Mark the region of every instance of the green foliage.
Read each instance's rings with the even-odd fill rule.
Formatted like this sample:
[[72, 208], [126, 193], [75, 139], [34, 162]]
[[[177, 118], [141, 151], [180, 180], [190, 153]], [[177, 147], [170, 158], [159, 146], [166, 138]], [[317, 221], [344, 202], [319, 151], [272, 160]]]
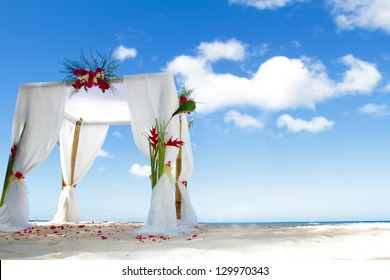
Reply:
[[79, 69], [83, 69], [94, 70], [98, 68], [104, 69], [106, 73], [105, 76], [109, 79], [119, 78], [116, 74], [115, 74], [119, 66], [119, 60], [111, 60], [112, 50], [108, 50], [103, 54], [96, 52], [96, 55], [90, 48], [90, 58], [86, 57], [82, 49], [81, 48], [81, 52], [79, 60], [75, 60], [67, 58], [64, 58], [62, 64], [65, 69], [59, 72], [67, 74], [65, 80], [74, 81], [75, 77], [72, 70]]

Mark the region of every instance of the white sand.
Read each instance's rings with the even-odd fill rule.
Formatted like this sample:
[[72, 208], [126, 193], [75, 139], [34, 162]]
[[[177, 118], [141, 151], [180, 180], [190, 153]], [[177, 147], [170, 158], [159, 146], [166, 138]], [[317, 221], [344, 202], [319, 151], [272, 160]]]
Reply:
[[27, 230], [16, 233], [0, 233], [0, 259], [91, 259], [146, 260], [160, 259], [169, 260], [189, 260], [193, 259], [204, 260], [242, 259], [291, 260], [336, 260], [345, 259], [350, 260], [385, 259], [390, 260], [390, 223], [367, 223], [328, 225], [257, 225], [259, 224], [203, 225], [198, 227], [198, 232], [184, 235], [180, 237], [168, 238], [164, 236], [153, 237], [146, 236], [140, 237], [130, 233], [133, 229], [138, 228], [140, 224], [121, 223], [114, 222], [110, 223], [91, 223], [56, 225], [45, 223], [36, 223], [31, 230]]

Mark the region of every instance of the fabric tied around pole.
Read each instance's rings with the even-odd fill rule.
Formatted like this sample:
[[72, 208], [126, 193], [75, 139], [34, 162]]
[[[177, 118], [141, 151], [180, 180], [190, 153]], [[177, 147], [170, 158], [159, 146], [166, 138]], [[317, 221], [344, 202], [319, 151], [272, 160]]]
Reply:
[[79, 203], [77, 197], [75, 187], [66, 185], [62, 190], [60, 196], [58, 204], [58, 210], [53, 219], [53, 222], [59, 223], [68, 222], [80, 222], [80, 210]]
[[27, 228], [31, 228], [31, 224], [28, 222], [29, 216], [29, 203], [27, 193], [27, 187], [22, 177], [16, 176], [17, 172], [16, 174], [9, 177], [9, 187], [4, 204], [0, 209], [0, 218], [1, 222], [0, 227], [0, 231], [7, 232], [13, 232], [22, 230]]
[[[156, 120], [160, 123], [167, 122], [179, 106], [176, 87], [172, 75], [168, 73], [156, 75], [125, 77], [124, 80], [125, 88], [128, 100], [129, 110], [132, 117], [132, 121], [131, 128], [136, 145], [143, 155], [148, 159], [150, 158], [149, 151], [149, 143], [146, 136], [151, 128], [156, 125]], [[164, 172], [157, 182], [152, 191], [151, 203], [147, 220], [141, 228], [132, 231], [132, 233], [141, 234], [160, 234], [176, 236], [195, 229], [191, 228], [178, 226], [175, 207], [175, 191], [173, 174], [166, 166]], [[175, 115], [170, 122], [166, 130], [167, 136], [175, 139], [180, 137], [180, 132], [179, 117]], [[164, 162], [175, 161], [179, 151], [177, 147], [173, 147], [167, 146]]]
[[64, 186], [63, 187], [59, 199], [57, 212], [52, 220], [57, 223], [70, 222], [80, 222], [80, 208], [75, 187], [84, 177], [90, 168], [97, 156], [102, 146], [108, 131], [109, 125], [86, 125], [82, 124], [79, 131], [79, 136], [77, 140], [78, 149], [75, 155], [75, 161], [72, 169], [72, 150], [75, 140], [74, 136], [77, 124], [71, 121], [64, 119], [60, 131], [60, 155]]
[[29, 205], [26, 185], [22, 178], [28, 174], [47, 158], [57, 141], [59, 131], [64, 114], [65, 96], [65, 85], [58, 85], [39, 83], [37, 84], [27, 84], [20, 87], [14, 116], [12, 132], [12, 141], [13, 147], [11, 153], [14, 156], [12, 169], [18, 172], [6, 179], [13, 181], [8, 183], [8, 187], [3, 205], [0, 209], [0, 231], [15, 231], [30, 227], [28, 222], [29, 216]]

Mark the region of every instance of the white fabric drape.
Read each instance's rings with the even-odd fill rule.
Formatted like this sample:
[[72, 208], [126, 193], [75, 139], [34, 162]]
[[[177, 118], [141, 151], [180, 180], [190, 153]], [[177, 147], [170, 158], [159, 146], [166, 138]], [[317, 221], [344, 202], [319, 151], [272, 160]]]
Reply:
[[58, 222], [80, 222], [80, 212], [76, 192], [73, 185], [78, 184], [86, 174], [99, 153], [107, 134], [109, 126], [107, 125], [81, 125], [75, 165], [73, 183], [71, 176], [71, 157], [74, 138], [74, 133], [76, 126], [74, 122], [64, 119], [60, 133], [60, 155], [63, 178], [66, 185], [63, 189], [60, 196], [57, 213], [55, 215], [53, 221]]
[[187, 117], [184, 113], [181, 116], [181, 137], [184, 142], [184, 146], [182, 148], [182, 166], [181, 171], [178, 182], [178, 186], [181, 193], [182, 198], [181, 207], [181, 218], [180, 223], [183, 225], [197, 225], [197, 216], [195, 211], [191, 203], [187, 188], [183, 183], [183, 181], [188, 181], [192, 175], [193, 169], [193, 159], [191, 143], [188, 125]]
[[[129, 108], [133, 122], [131, 127], [135, 143], [144, 156], [149, 160], [149, 152], [147, 135], [152, 127], [156, 125], [156, 118], [159, 123], [168, 122], [172, 114], [178, 108], [178, 102], [176, 90], [172, 75], [167, 74], [160, 74], [126, 77], [124, 79], [125, 87], [128, 98]], [[152, 192], [151, 204], [148, 217], [143, 227], [135, 231], [139, 233], [176, 235], [180, 234], [181, 229], [177, 227], [174, 196], [174, 182], [171, 182], [167, 175], [164, 173], [157, 183]], [[174, 139], [179, 137], [179, 120], [176, 115], [171, 121], [167, 129], [167, 139], [172, 136]], [[167, 147], [165, 163], [169, 161], [174, 162], [177, 157], [178, 149], [174, 147]]]
[[[17, 101], [13, 125], [12, 144], [19, 142], [25, 123], [26, 127], [14, 160], [13, 170], [14, 174], [18, 172], [26, 175], [45, 160], [56, 143], [64, 113], [65, 97], [65, 86], [58, 84], [49, 84], [42, 83], [38, 84], [24, 85], [20, 89]], [[0, 231], [13, 231], [23, 229], [29, 226], [28, 220], [29, 216], [29, 210], [27, 192], [25, 185], [22, 179], [11, 178], [11, 182], [9, 186], [4, 205], [0, 209]]]

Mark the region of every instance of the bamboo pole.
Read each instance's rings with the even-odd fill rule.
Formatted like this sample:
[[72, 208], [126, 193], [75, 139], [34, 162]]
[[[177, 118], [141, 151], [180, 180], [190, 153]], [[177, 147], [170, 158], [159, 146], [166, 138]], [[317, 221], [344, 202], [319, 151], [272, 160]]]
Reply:
[[[179, 177], [181, 173], [182, 165], [182, 147], [180, 147], [178, 156], [176, 160], [176, 172], [175, 197], [176, 213], [177, 219], [181, 219], [181, 194], [178, 185], [179, 181]], [[181, 131], [182, 121], [180, 116], [179, 115], [180, 123], [180, 140], [181, 138]]]
[[74, 176], [76, 160], [80, 134], [81, 126], [83, 120], [80, 118], [81, 119], [77, 121], [75, 125], [75, 129], [74, 134], [72, 146], [71, 157], [71, 180], [70, 185], [73, 186], [74, 182]]

